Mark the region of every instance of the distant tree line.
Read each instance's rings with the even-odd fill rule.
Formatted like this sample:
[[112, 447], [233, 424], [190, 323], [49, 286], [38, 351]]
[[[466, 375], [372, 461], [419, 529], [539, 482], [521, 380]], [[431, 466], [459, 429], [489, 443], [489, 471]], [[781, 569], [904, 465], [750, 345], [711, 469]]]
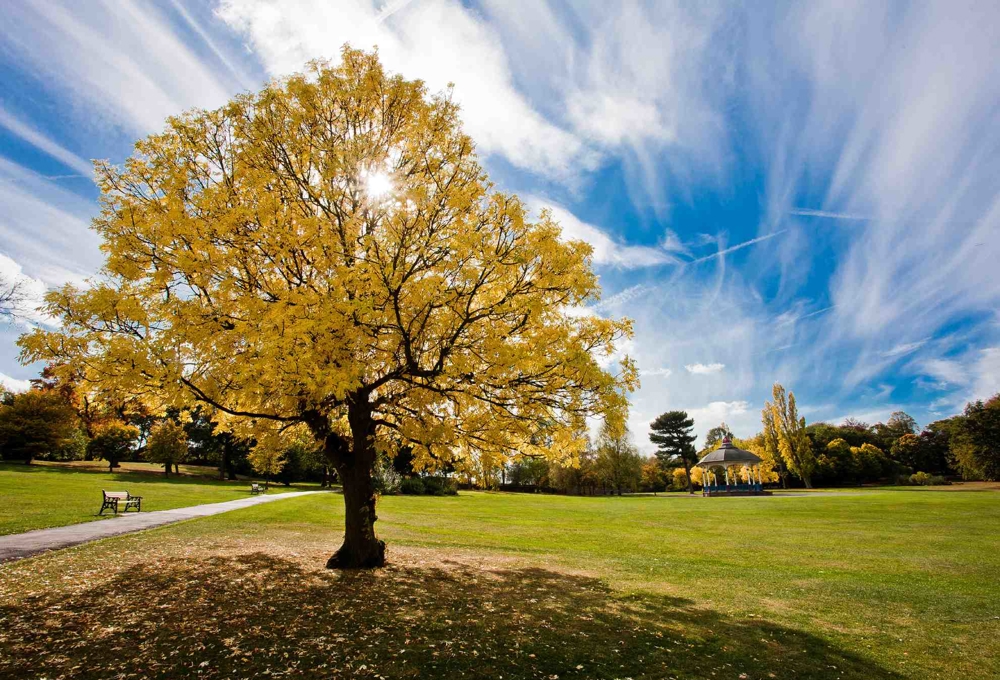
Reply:
[[[880, 482], [915, 483], [920, 484], [942, 482], [948, 477], [993, 481], [1000, 479], [1000, 393], [987, 400], [968, 403], [962, 414], [933, 422], [921, 429], [913, 417], [901, 411], [893, 412], [886, 422], [870, 424], [849, 418], [838, 426], [823, 422], [808, 424], [798, 413], [794, 395], [775, 383], [770, 400], [762, 411], [762, 432], [745, 439], [733, 438], [733, 444], [760, 456], [764, 481], [784, 486], [838, 486]], [[692, 486], [700, 484], [701, 470], [690, 468], [688, 461], [697, 460], [716, 448], [724, 436], [734, 436], [724, 423], [707, 434], [703, 448], [695, 453], [686, 440], [691, 437], [691, 422], [683, 411], [665, 413], [651, 424], [651, 440], [660, 447], [659, 459], [662, 467], [672, 468]]]
[[169, 408], [161, 417], [151, 414], [140, 402], [82, 389], [75, 382], [56, 379], [48, 367], [27, 391], [16, 393], [5, 391], [0, 394], [0, 458], [30, 463], [34, 460], [64, 462], [82, 460], [104, 460], [112, 472], [123, 462], [145, 461], [162, 465], [165, 475], [178, 471], [180, 464], [217, 468], [219, 477], [234, 480], [239, 476], [263, 476], [279, 483], [288, 484], [299, 481], [331, 482], [331, 469], [312, 442], [288, 441], [273, 456], [269, 449], [252, 440], [242, 439], [222, 429], [211, 411], [199, 409], [181, 411]]
[[[735, 444], [760, 456], [763, 481], [785, 486], [835, 486], [898, 481], [930, 484], [949, 476], [970, 480], [1000, 480], [1000, 395], [967, 404], [962, 414], [930, 423], [922, 429], [906, 412], [896, 411], [883, 423], [870, 424], [850, 419], [837, 426], [823, 422], [808, 424], [798, 413], [794, 395], [777, 383], [762, 412], [762, 431], [746, 439], [736, 438], [725, 422], [709, 430], [700, 449], [694, 447], [693, 420], [683, 411], [668, 411], [651, 422], [650, 441], [657, 446], [656, 456], [642, 457], [627, 431], [615, 432], [603, 426], [590, 446], [561, 462], [527, 455], [506, 461], [473, 452], [463, 458], [415, 468], [413, 452], [405, 446], [381, 457], [375, 475], [379, 493], [453, 493], [457, 484], [476, 488], [600, 495], [694, 489], [701, 487], [703, 471], [693, 465], [729, 435]], [[112, 471], [124, 461], [146, 461], [162, 465], [166, 476], [183, 464], [216, 467], [220, 478], [257, 475], [280, 484], [315, 480], [325, 485], [333, 481], [333, 468], [313, 439], [302, 436], [268, 442], [241, 439], [222, 429], [211, 411], [199, 409], [180, 411], [168, 409], [165, 415], [154, 416], [138, 401], [118, 400], [100, 392], [84, 391], [71, 381], [57, 379], [47, 368], [27, 392], [0, 392], [0, 459], [24, 461], [105, 460]]]

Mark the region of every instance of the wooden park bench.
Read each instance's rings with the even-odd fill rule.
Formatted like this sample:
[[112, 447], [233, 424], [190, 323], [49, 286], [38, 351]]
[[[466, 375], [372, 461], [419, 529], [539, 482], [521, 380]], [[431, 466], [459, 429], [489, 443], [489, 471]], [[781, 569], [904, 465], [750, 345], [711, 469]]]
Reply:
[[251, 485], [251, 495], [253, 495], [265, 493], [266, 489], [265, 489], [264, 485], [254, 482]]
[[113, 509], [115, 514], [118, 514], [120, 503], [124, 505], [123, 512], [127, 512], [129, 508], [134, 508], [137, 512], [141, 511], [141, 496], [131, 496], [128, 491], [117, 491], [109, 492], [102, 490], [103, 498], [103, 503], [99, 515], [106, 509]]

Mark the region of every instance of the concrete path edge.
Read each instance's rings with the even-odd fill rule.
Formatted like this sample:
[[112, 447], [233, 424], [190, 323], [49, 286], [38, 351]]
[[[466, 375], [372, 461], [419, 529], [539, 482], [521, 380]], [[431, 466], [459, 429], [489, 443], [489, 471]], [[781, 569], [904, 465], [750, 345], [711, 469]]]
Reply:
[[122, 514], [107, 519], [36, 530], [15, 534], [0, 536], [0, 563], [8, 562], [43, 553], [106, 538], [153, 528], [186, 520], [209, 516], [279, 500], [329, 492], [325, 491], [305, 491], [266, 495], [260, 495], [242, 499], [159, 511]]

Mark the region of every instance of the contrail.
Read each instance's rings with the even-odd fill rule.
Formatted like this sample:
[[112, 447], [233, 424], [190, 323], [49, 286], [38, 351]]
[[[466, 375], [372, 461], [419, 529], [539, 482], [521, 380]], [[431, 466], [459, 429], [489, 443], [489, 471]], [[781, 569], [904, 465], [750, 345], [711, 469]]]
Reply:
[[787, 231], [788, 230], [781, 230], [770, 234], [752, 239], [717, 252], [691, 261], [684, 264], [697, 264], [712, 259], [720, 257], [735, 251], [775, 237]]

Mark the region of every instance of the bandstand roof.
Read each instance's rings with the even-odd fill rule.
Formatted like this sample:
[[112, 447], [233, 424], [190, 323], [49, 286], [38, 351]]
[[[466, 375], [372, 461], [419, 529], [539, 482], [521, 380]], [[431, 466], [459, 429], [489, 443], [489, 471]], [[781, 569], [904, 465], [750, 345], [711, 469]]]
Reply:
[[751, 452], [735, 447], [732, 443], [730, 438], [726, 437], [717, 449], [705, 455], [696, 465], [700, 467], [739, 465], [755, 465], [761, 463], [762, 459], [755, 454]]

